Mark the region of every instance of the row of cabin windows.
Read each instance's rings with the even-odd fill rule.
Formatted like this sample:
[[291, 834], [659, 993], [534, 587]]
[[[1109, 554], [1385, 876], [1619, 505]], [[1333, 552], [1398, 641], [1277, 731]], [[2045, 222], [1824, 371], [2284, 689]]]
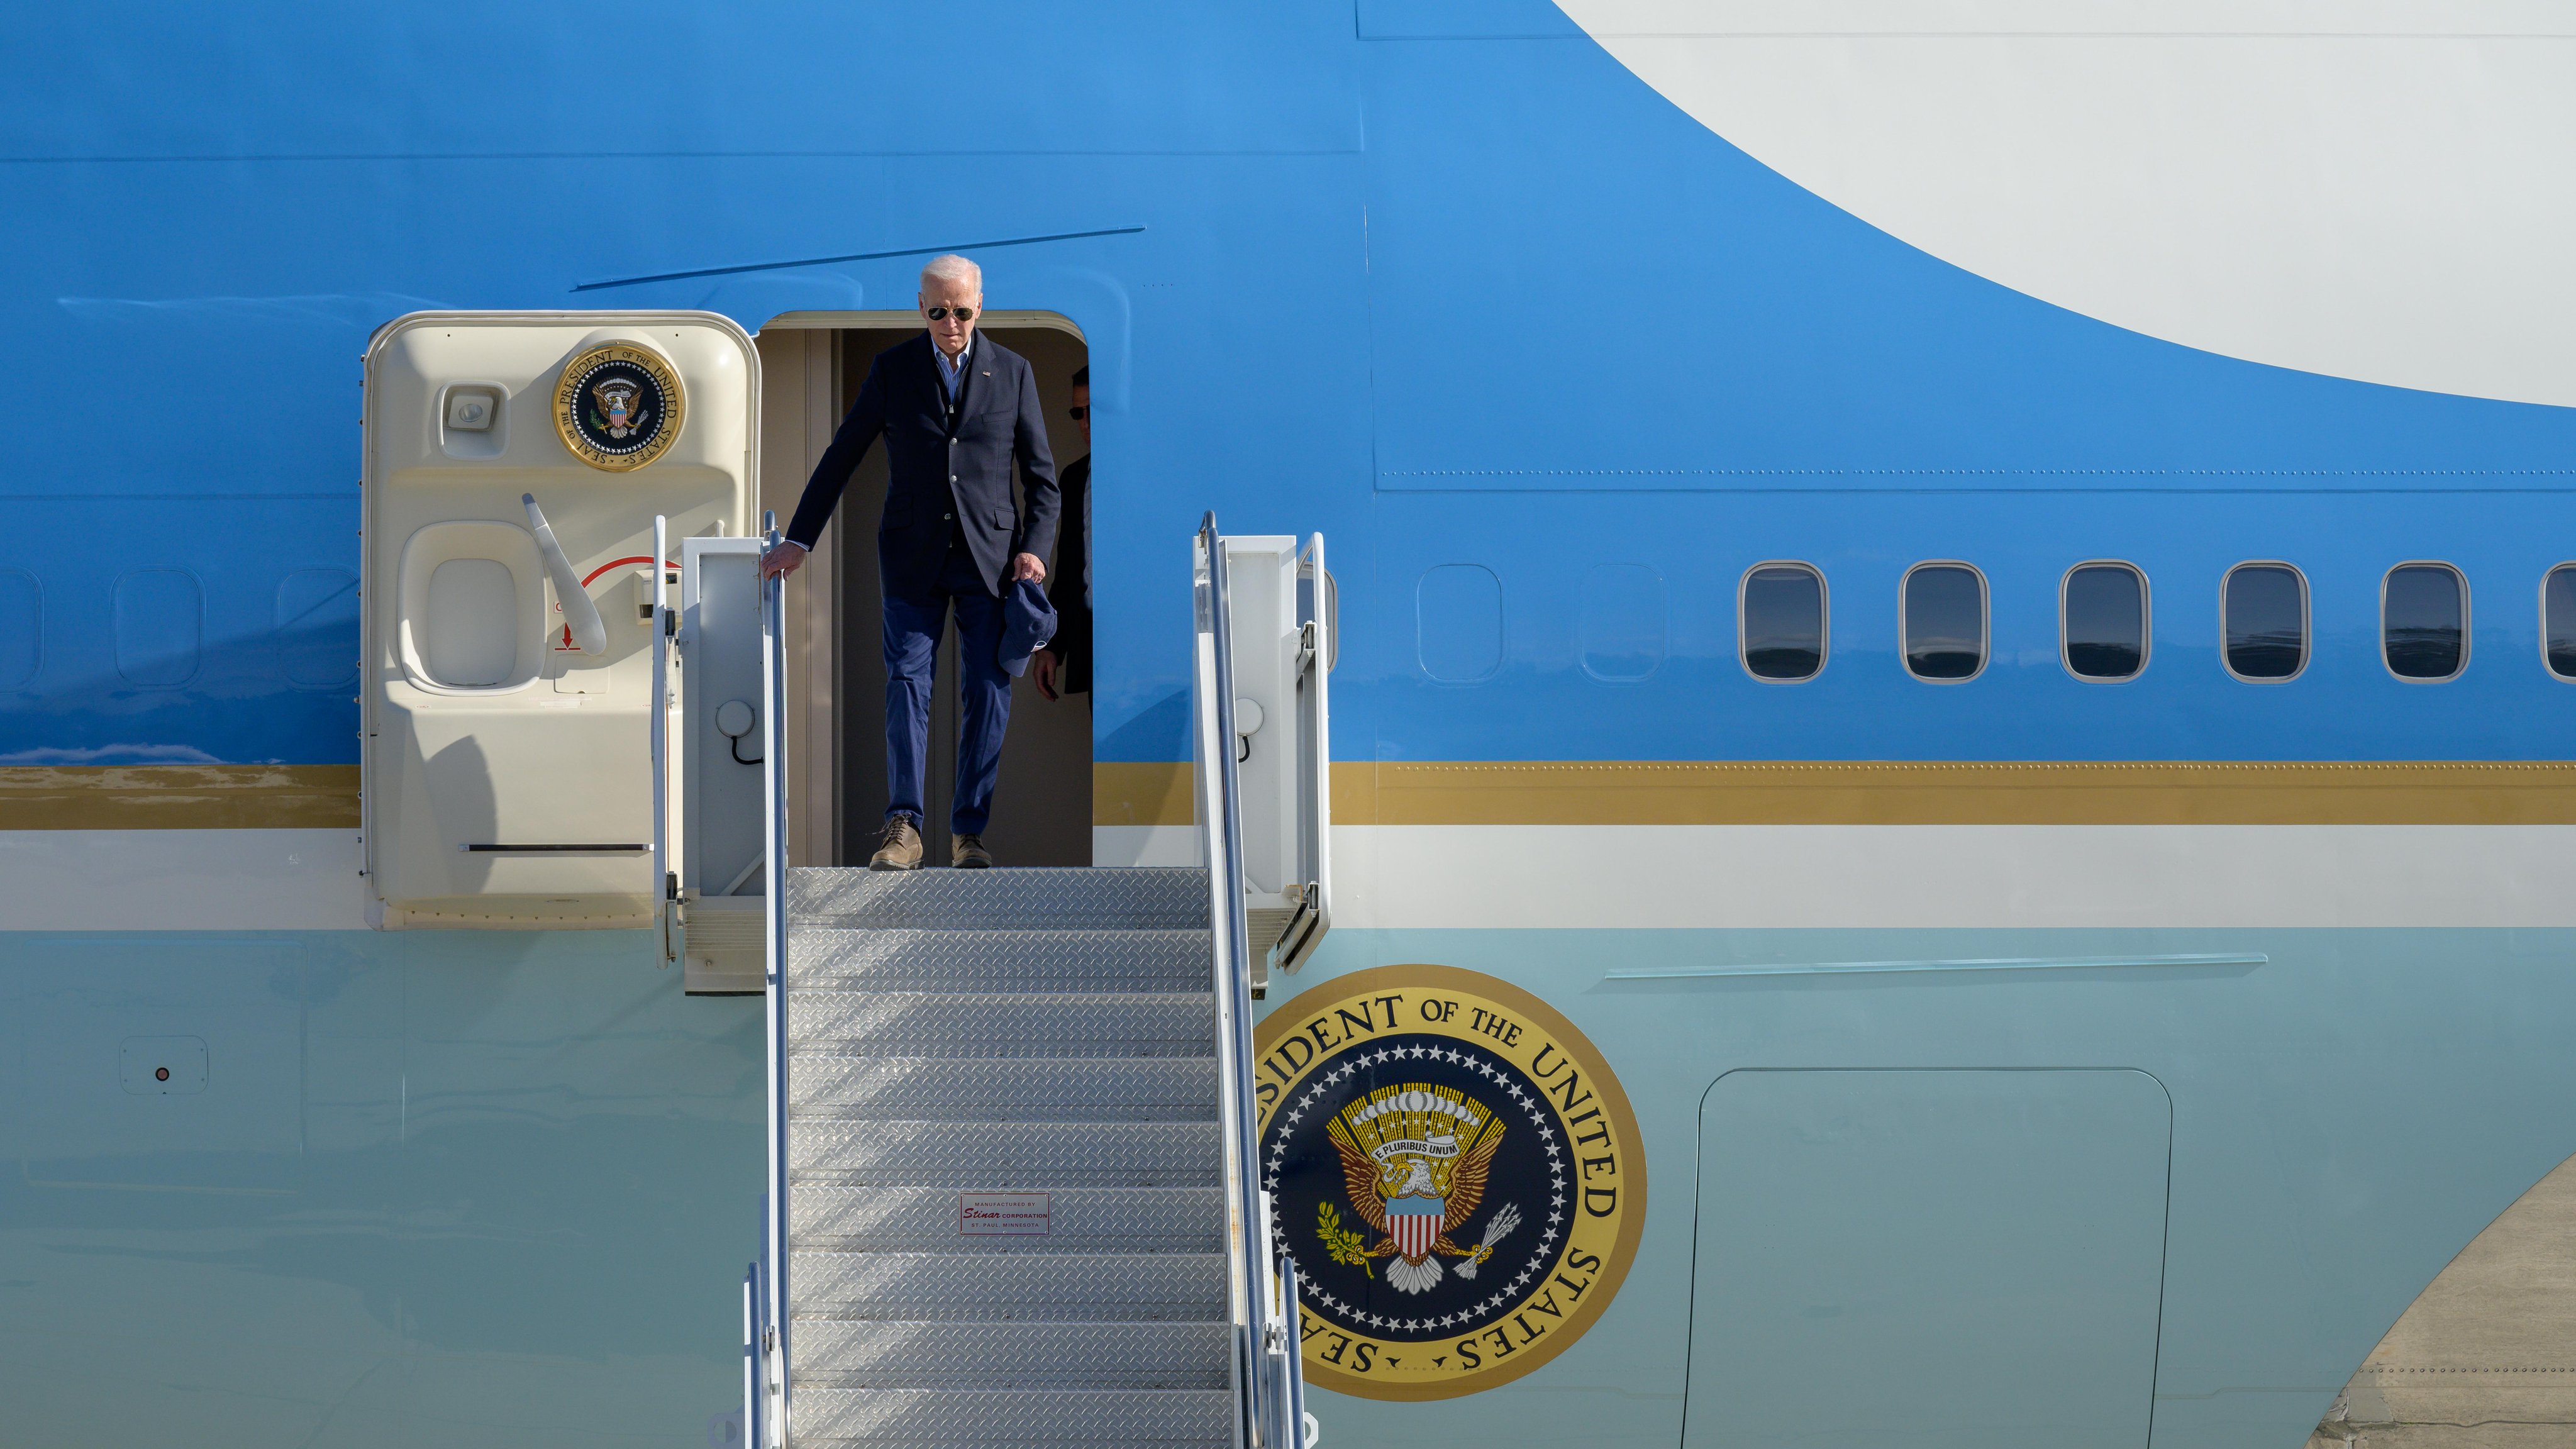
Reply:
[[[2147, 666], [2151, 638], [2147, 579], [2130, 563], [2102, 562], [2082, 564], [2067, 573], [2061, 591], [2062, 660], [2070, 672], [2083, 679], [2110, 683], [2135, 677]], [[2308, 584], [2296, 567], [2256, 561], [2231, 568], [2221, 588], [2224, 665], [2239, 679], [2277, 682], [2301, 673], [2309, 656]], [[1931, 681], [1960, 681], [1982, 672], [1989, 650], [1987, 587], [1982, 573], [1965, 563], [1935, 562], [1916, 565], [1902, 580], [1902, 654], [1909, 673]], [[1739, 614], [1743, 663], [1755, 677], [1776, 682], [1799, 682], [1820, 673], [1827, 654], [1826, 588], [1820, 571], [1802, 562], [1756, 565], [1743, 579]], [[2435, 681], [2456, 677], [2466, 664], [2468, 592], [2464, 576], [2449, 564], [2422, 562], [2397, 565], [2382, 580], [2382, 655], [2388, 670], [2404, 679]], [[2551, 569], [2544, 582], [2542, 606], [2546, 664], [2559, 677], [2576, 680], [2576, 563]]]

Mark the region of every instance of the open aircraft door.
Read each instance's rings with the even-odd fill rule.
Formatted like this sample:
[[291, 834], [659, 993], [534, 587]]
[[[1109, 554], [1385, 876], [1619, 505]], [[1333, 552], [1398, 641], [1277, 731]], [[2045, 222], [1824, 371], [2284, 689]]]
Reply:
[[[759, 847], [758, 733], [734, 716], [758, 702], [759, 622], [751, 512], [757, 464], [758, 360], [751, 338], [729, 318], [703, 313], [418, 313], [380, 328], [366, 352], [363, 505], [363, 857], [372, 921], [382, 928], [595, 929], [660, 927], [666, 963], [683, 955], [682, 894], [727, 886], [710, 873], [745, 868], [691, 852], [690, 824], [708, 853]], [[690, 960], [713, 984], [737, 954], [717, 939]], [[704, 764], [727, 742], [751, 768]], [[758, 990], [758, 925], [750, 926], [748, 985]], [[688, 687], [699, 662], [707, 687]]]

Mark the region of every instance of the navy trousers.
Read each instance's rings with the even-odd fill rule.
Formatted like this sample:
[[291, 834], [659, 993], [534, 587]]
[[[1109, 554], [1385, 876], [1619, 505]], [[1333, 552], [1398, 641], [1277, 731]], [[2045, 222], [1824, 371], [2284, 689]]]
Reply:
[[889, 593], [883, 598], [883, 652], [887, 675], [885, 714], [889, 819], [902, 814], [924, 821], [929, 725], [938, 643], [952, 609], [958, 626], [962, 709], [950, 827], [955, 834], [981, 834], [988, 823], [1011, 699], [1011, 679], [997, 657], [1004, 628], [1004, 603], [990, 593], [972, 558], [953, 540], [932, 592], [909, 598]]

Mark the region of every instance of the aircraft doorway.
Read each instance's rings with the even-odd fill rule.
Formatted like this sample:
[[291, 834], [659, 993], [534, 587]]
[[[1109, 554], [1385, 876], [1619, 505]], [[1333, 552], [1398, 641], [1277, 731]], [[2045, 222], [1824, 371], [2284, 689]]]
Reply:
[[[864, 864], [876, 846], [887, 799], [883, 715], [882, 609], [875, 538], [888, 484], [886, 455], [881, 443], [861, 462], [816, 553], [790, 586], [790, 698], [804, 701], [803, 715], [791, 720], [792, 859], [797, 864]], [[922, 330], [909, 312], [794, 314], [771, 321], [758, 336], [763, 370], [762, 496], [783, 524], [878, 353]], [[1092, 695], [1068, 693], [1047, 701], [1033, 672], [1016, 680], [992, 818], [983, 838], [1001, 866], [1087, 866], [1092, 860]], [[1058, 473], [1090, 451], [1081, 426], [1070, 414], [1074, 374], [1088, 362], [1087, 344], [1068, 321], [1051, 313], [988, 311], [978, 333], [1028, 359], [1036, 377]], [[948, 825], [959, 723], [957, 637], [952, 620], [941, 644], [932, 709], [924, 863], [944, 867], [951, 847]], [[1049, 580], [1081, 518], [1068, 507]]]

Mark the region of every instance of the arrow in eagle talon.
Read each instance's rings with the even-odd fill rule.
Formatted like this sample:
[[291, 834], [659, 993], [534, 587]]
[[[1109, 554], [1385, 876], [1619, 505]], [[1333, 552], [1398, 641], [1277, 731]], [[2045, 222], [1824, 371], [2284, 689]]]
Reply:
[[1489, 1221], [1488, 1226], [1477, 1248], [1471, 1256], [1455, 1264], [1454, 1269], [1460, 1278], [1473, 1279], [1479, 1265], [1490, 1258], [1496, 1245], [1517, 1227], [1520, 1221], [1520, 1214], [1516, 1204], [1504, 1204]]

